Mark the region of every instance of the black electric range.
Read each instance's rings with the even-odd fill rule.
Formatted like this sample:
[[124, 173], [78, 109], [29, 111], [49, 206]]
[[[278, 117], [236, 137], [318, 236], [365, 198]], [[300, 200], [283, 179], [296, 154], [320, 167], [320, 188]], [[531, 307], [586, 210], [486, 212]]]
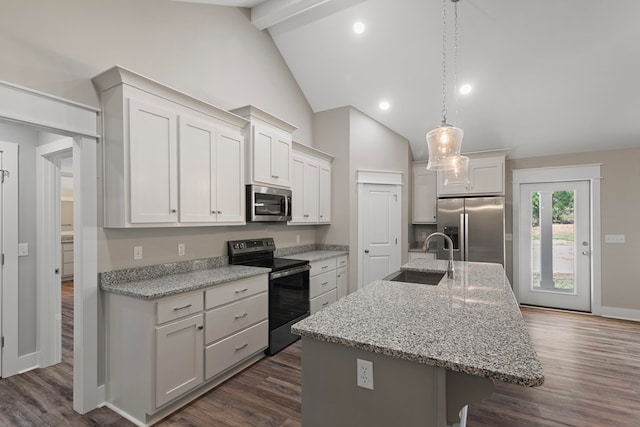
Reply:
[[269, 347], [265, 352], [269, 355], [275, 354], [282, 349], [300, 338], [290, 332], [291, 325], [310, 315], [309, 296], [309, 261], [273, 257], [276, 248], [273, 238], [261, 238], [244, 240], [228, 241], [229, 263], [233, 265], [241, 265], [270, 268], [269, 281]]

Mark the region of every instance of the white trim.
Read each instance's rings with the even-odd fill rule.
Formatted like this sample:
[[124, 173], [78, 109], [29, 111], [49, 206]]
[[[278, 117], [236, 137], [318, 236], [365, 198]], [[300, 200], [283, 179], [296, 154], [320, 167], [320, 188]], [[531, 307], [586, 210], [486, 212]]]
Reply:
[[517, 300], [519, 301], [519, 249], [520, 241], [519, 237], [520, 199], [520, 184], [566, 181], [590, 181], [591, 219], [591, 250], [592, 254], [591, 271], [591, 313], [600, 315], [604, 312], [601, 303], [601, 213], [600, 207], [601, 201], [600, 195], [601, 187], [601, 164], [592, 164], [590, 165], [581, 165], [557, 167], [524, 169], [513, 170], [513, 190], [512, 195], [513, 214], [512, 218], [513, 234], [513, 256], [512, 260], [513, 274], [513, 289]]
[[146, 427], [149, 425], [142, 422], [134, 417], [128, 413], [119, 408], [118, 406], [114, 405], [110, 402], [105, 402], [103, 406], [104, 406], [121, 416], [133, 424], [140, 427]]
[[38, 362], [39, 356], [39, 352], [34, 352], [26, 355], [19, 356], [19, 365], [20, 369], [18, 374], [21, 374], [39, 368], [40, 366]]
[[403, 173], [396, 171], [386, 171], [366, 170], [359, 169], [357, 172], [357, 178], [356, 182], [359, 184], [370, 184], [393, 185], [397, 185], [402, 186], [403, 184], [402, 179]]
[[5, 264], [1, 267], [2, 280], [0, 304], [2, 304], [0, 330], [5, 340], [5, 347], [0, 351], [2, 360], [0, 373], [2, 377], [7, 377], [18, 373], [20, 368], [18, 352], [18, 217], [18, 162], [19, 144], [1, 141], [0, 148], [5, 154], [3, 158], [3, 168], [9, 171], [9, 176], [5, 178], [2, 194], [3, 202], [2, 241], [0, 241], [0, 248], [5, 256]]
[[[37, 267], [36, 278], [38, 316], [37, 325], [37, 347], [39, 351], [39, 365], [44, 368], [61, 362], [61, 336], [62, 332], [61, 317], [61, 258], [60, 237], [61, 233], [60, 220], [60, 171], [59, 158], [65, 155], [70, 156], [73, 145], [71, 138], [65, 138], [36, 148], [36, 206], [37, 252], [36, 263]], [[59, 273], [55, 274], [56, 268]]]
[[[98, 116], [99, 110], [38, 92], [6, 83], [0, 83], [0, 118], [42, 128], [70, 136], [84, 136], [75, 140], [73, 149], [74, 165], [74, 186], [78, 187], [77, 193], [80, 199], [78, 203], [74, 203], [74, 216], [78, 219], [74, 242], [74, 282], [74, 394], [74, 410], [85, 413], [103, 403], [105, 394], [103, 385], [97, 385], [98, 371], [98, 318], [100, 314], [98, 296], [97, 267], [97, 191], [98, 182], [96, 161]], [[17, 318], [13, 320], [17, 326]]]
[[599, 311], [599, 315], [606, 317], [635, 321], [640, 321], [640, 310], [634, 309], [629, 309], [613, 307], [609, 307], [601, 306]]

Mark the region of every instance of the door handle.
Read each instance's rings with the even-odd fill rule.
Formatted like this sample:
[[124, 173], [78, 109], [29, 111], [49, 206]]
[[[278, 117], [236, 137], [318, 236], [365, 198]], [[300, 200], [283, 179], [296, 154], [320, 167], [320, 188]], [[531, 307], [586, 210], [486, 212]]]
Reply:
[[589, 251], [585, 250], [583, 251], [582, 252], [583, 255], [588, 255], [590, 254]]
[[369, 252], [368, 248], [367, 250], [366, 248], [364, 252], [368, 254]]

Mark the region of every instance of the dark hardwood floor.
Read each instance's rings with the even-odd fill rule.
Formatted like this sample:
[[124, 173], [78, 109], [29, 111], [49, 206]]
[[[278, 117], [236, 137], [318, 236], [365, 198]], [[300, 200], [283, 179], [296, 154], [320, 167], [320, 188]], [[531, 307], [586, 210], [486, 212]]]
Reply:
[[[526, 388], [496, 382], [496, 392], [488, 399], [470, 406], [468, 426], [640, 426], [640, 323], [631, 322], [558, 311], [523, 307], [523, 314], [545, 370], [545, 384], [538, 388]], [[272, 358], [266, 358], [160, 422], [158, 426], [260, 426], [289, 427], [300, 426], [301, 397], [300, 376], [301, 349], [299, 341]], [[133, 425], [106, 408], [100, 408], [82, 416], [72, 411], [72, 294], [63, 292], [63, 362], [57, 366], [38, 370], [0, 380], [0, 426], [129, 426]]]

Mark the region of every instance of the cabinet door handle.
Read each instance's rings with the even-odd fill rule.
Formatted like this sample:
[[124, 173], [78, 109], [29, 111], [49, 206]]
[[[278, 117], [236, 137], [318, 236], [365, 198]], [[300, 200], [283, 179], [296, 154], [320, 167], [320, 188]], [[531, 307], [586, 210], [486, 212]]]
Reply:
[[235, 293], [236, 294], [242, 293], [248, 291], [248, 288], [242, 288], [244, 289], [236, 290]]
[[171, 209], [171, 213], [176, 213], [177, 212], [176, 209]]
[[186, 305], [182, 307], [177, 307], [172, 310], [177, 311], [178, 311], [192, 307], [192, 304], [187, 304], [189, 305]]
[[326, 265], [321, 267], [323, 268], [321, 269], [326, 269], [330, 266]]
[[248, 343], [243, 344], [242, 346], [238, 347], [235, 348], [235, 351], [239, 351], [247, 347], [248, 347]]
[[328, 305], [329, 304], [328, 300], [327, 302], [325, 302], [321, 305], [324, 307]]
[[235, 318], [236, 320], [244, 318], [244, 317], [248, 316], [248, 313], [245, 312], [244, 314], [240, 315], [236, 315]]
[[324, 286], [328, 284], [330, 282], [324, 282], [320, 285], [323, 286]]
[[279, 179], [279, 176], [277, 175], [272, 175], [272, 178], [277, 179]]
[[214, 210], [210, 212], [213, 214], [216, 214], [216, 211]]
[[201, 325], [196, 328], [199, 330], [203, 330], [204, 328], [205, 327]]
[[222, 211], [217, 211], [217, 214], [221, 215], [222, 213]]

